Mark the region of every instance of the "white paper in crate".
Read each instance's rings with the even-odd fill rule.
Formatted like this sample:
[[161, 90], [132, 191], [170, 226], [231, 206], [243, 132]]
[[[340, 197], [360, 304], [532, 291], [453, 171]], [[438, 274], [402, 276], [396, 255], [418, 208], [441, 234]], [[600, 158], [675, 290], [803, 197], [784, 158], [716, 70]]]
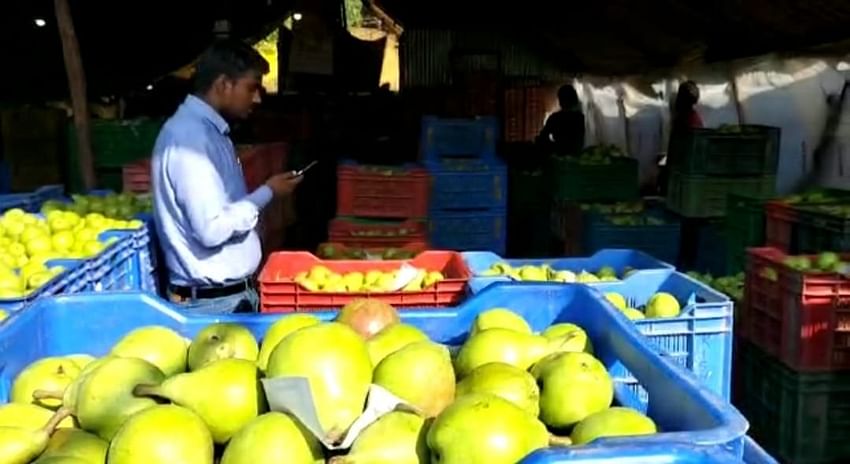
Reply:
[[283, 378], [261, 379], [268, 402], [271, 411], [290, 413], [294, 416], [330, 450], [338, 450], [350, 448], [357, 436], [369, 425], [384, 415], [396, 410], [417, 412], [415, 407], [405, 402], [382, 387], [374, 384], [370, 386], [364, 411], [346, 433], [342, 442], [338, 444], [330, 443], [326, 440], [325, 432], [320, 425], [308, 379], [304, 377], [281, 377]]

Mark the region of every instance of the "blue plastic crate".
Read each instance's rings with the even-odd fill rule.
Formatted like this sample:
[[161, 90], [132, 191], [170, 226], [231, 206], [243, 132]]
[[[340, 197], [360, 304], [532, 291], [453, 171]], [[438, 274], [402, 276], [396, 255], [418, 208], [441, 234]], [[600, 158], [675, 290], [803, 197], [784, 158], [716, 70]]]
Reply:
[[761, 446], [748, 436], [745, 441], [743, 459], [745, 464], [779, 464], [777, 460], [768, 454]]
[[64, 185], [47, 185], [41, 187], [34, 192], [37, 197], [38, 209], [40, 209], [42, 204], [49, 200], [62, 200], [64, 197]]
[[439, 213], [434, 213], [429, 219], [429, 243], [433, 249], [459, 250], [486, 250], [501, 254], [505, 254], [507, 226], [505, 210], [495, 211], [465, 211], [459, 212], [443, 211]]
[[34, 193], [16, 193], [12, 194], [6, 194], [0, 195], [0, 214], [11, 209], [18, 208], [28, 212], [35, 212], [39, 205], [37, 197]]
[[661, 224], [629, 225], [619, 225], [599, 215], [585, 215], [584, 239], [583, 250], [585, 254], [591, 254], [603, 249], [610, 249], [614, 248], [639, 250], [657, 258], [662, 261], [672, 263], [678, 263], [681, 235], [681, 224], [674, 216], [655, 211], [649, 211], [644, 216], [653, 217], [665, 222]]
[[66, 269], [36, 291], [22, 298], [6, 299], [0, 299], [0, 309], [11, 312], [15, 312], [24, 309], [38, 299], [50, 296], [62, 294], [76, 293], [86, 290], [88, 283], [88, 263], [84, 260], [57, 259], [46, 262], [46, 267], [61, 266]]
[[471, 119], [446, 119], [433, 116], [424, 116], [422, 120], [420, 146], [422, 161], [439, 163], [445, 158], [457, 157], [462, 158], [476, 158], [486, 160], [496, 160], [496, 148], [499, 138], [499, 132], [498, 121], [496, 117], [479, 117]]
[[590, 448], [578, 447], [561, 450], [550, 449], [536, 453], [523, 460], [521, 464], [553, 464], [558, 463], [581, 464], [751, 464], [725, 451], [695, 448], [687, 444], [650, 445], [649, 446], [629, 445], [613, 448]]
[[[683, 442], [695, 447], [719, 451], [725, 450], [738, 457], [743, 456], [748, 422], [736, 409], [704, 387], [693, 377], [666, 360], [622, 317], [599, 294], [586, 286], [523, 283], [512, 285], [499, 284], [455, 308], [402, 310], [402, 320], [421, 329], [434, 341], [455, 346], [465, 341], [470, 326], [477, 314], [494, 307], [507, 307], [522, 315], [538, 331], [555, 323], [572, 322], [584, 328], [593, 343], [595, 354], [611, 371], [627, 369], [635, 375], [649, 394], [648, 413], [664, 432], [650, 436], [601, 439], [584, 447], [588, 449], [624, 446], [630, 451], [635, 446], [670, 445]], [[7, 401], [12, 379], [27, 365], [41, 357], [85, 353], [102, 356], [126, 333], [142, 325], [167, 325], [190, 339], [207, 325], [216, 322], [230, 322], [244, 325], [260, 339], [272, 323], [287, 315], [274, 314], [252, 315], [208, 315], [185, 312], [159, 298], [143, 293], [105, 293], [92, 295], [75, 295], [41, 300], [27, 311], [19, 313], [0, 329], [0, 402]], [[615, 381], [616, 403], [629, 407], [641, 408], [642, 404], [627, 385]], [[541, 451], [528, 457], [528, 462], [553, 463], [561, 460], [557, 452]], [[335, 310], [313, 313], [326, 320], [335, 316]], [[538, 461], [537, 455], [547, 456]]]
[[428, 165], [431, 178], [430, 210], [435, 213], [444, 210], [475, 209], [505, 209], [507, 205], [507, 169], [505, 165], [496, 165], [478, 170], [463, 172], [451, 171]]
[[720, 221], [711, 221], [698, 227], [696, 232], [697, 234], [697, 244], [695, 261], [692, 270], [703, 273], [707, 273], [716, 276], [721, 276], [730, 274], [730, 270], [727, 266], [727, 259], [728, 257], [725, 224]]
[[96, 292], [107, 291], [118, 291], [137, 290], [141, 288], [138, 251], [134, 247], [133, 233], [126, 231], [105, 231], [98, 237], [101, 241], [114, 238], [118, 239], [98, 255], [90, 260], [89, 269], [89, 283], [88, 290]]
[[[662, 292], [671, 293], [682, 305], [682, 311], [679, 317], [648, 319], [634, 321], [635, 326], [674, 363], [690, 371], [711, 390], [728, 400], [731, 392], [731, 369], [733, 332], [733, 303], [730, 298], [684, 274], [668, 270], [638, 273], [621, 282], [601, 283], [593, 287], [601, 293], [614, 292], [621, 294], [632, 308], [643, 307], [655, 293]], [[641, 398], [647, 398], [646, 394], [631, 375], [626, 372], [617, 372], [618, 376], [628, 383]]]
[[473, 275], [468, 287], [472, 293], [477, 293], [493, 283], [510, 281], [509, 277], [483, 277], [482, 274], [496, 263], [505, 262], [514, 267], [529, 265], [539, 266], [548, 263], [554, 270], [567, 270], [577, 273], [582, 271], [595, 272], [606, 266], [612, 267], [620, 277], [629, 268], [637, 271], [661, 269], [674, 269], [674, 266], [639, 251], [627, 249], [607, 249], [598, 251], [589, 257], [571, 258], [517, 259], [506, 259], [496, 254], [489, 252], [466, 252], [462, 253], [465, 262]]

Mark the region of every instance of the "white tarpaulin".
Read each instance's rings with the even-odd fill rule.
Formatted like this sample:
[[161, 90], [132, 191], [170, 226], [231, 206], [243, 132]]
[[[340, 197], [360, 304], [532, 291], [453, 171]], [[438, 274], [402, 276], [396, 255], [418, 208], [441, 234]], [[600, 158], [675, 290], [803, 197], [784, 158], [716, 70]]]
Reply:
[[[782, 133], [777, 178], [777, 191], [782, 194], [793, 191], [812, 168], [812, 153], [820, 142], [828, 114], [828, 98], [840, 96], [845, 77], [843, 69], [823, 60], [777, 60], [767, 58], [737, 68], [736, 80], [742, 120], [739, 122], [732, 83], [718, 78], [718, 71], [713, 69], [690, 73], [682, 77], [696, 81], [700, 85], [701, 99], [697, 109], [707, 127], [716, 127], [722, 124], [759, 124], [781, 127]], [[670, 104], [680, 79], [654, 82], [651, 86], [636, 83], [586, 78], [575, 82], [587, 119], [587, 144], [606, 143], [615, 144], [625, 149], [640, 161], [642, 182], [651, 182], [655, 175], [655, 159], [666, 150], [670, 119]], [[828, 154], [826, 163], [830, 175], [821, 181], [833, 187], [850, 188], [850, 104], [844, 110], [833, 149]]]

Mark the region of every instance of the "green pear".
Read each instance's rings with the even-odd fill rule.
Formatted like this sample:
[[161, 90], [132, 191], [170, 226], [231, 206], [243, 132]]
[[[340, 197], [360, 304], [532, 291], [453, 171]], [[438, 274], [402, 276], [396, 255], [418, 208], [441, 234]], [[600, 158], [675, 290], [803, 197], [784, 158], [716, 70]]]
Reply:
[[252, 362], [257, 361], [259, 349], [256, 339], [250, 331], [244, 327], [237, 324], [227, 323], [216, 323], [206, 327], [199, 332], [189, 346], [187, 356], [188, 369], [192, 371], [197, 370], [213, 361], [230, 358], [248, 360]]
[[508, 309], [502, 308], [494, 308], [478, 314], [474, 321], [470, 333], [470, 337], [482, 331], [493, 328], [500, 328], [512, 330], [523, 333], [530, 334], [533, 332], [527, 322], [523, 317]]
[[135, 396], [154, 396], [167, 399], [173, 403], [191, 410], [203, 420], [209, 429], [215, 442], [221, 444], [228, 442], [240, 429], [254, 419], [265, 410], [265, 399], [258, 378], [258, 369], [254, 361], [239, 359], [223, 359], [214, 361], [195, 371], [176, 375], [167, 379], [159, 385], [139, 385], [134, 390]]
[[620, 311], [629, 319], [632, 320], [641, 320], [646, 318], [644, 313], [634, 308], [626, 308]]
[[81, 382], [66, 391], [65, 407], [72, 410], [81, 428], [109, 441], [128, 418], [138, 412], [156, 405], [154, 400], [147, 398], [138, 398], [133, 395], [133, 388], [139, 384], [157, 384], [162, 382], [165, 378], [162, 372], [152, 364], [139, 358], [123, 358], [111, 356], [103, 359], [101, 363], [82, 378]]
[[291, 416], [280, 412], [271, 412], [260, 416], [253, 420], [239, 431], [231, 440], [224, 451], [220, 464], [248, 464], [271, 463], [277, 462], [291, 464], [324, 464], [323, 448], [321, 444], [298, 420]]
[[501, 362], [515, 366], [525, 370], [552, 351], [546, 338], [532, 334], [527, 334], [501, 328], [494, 328], [482, 331], [472, 336], [463, 344], [458, 353], [455, 362], [455, 366], [458, 377], [463, 378], [479, 366], [493, 362]]
[[73, 355], [65, 356], [65, 358], [70, 360], [76, 364], [80, 369], [84, 369], [87, 365], [96, 360], [96, 357], [86, 354], [77, 354]]
[[539, 399], [540, 395], [539, 388], [533, 376], [526, 371], [508, 364], [495, 362], [482, 365], [475, 369], [457, 385], [456, 396], [459, 397], [474, 393], [485, 393], [495, 395], [507, 400], [537, 417], [539, 413]]
[[61, 429], [56, 431], [50, 439], [44, 452], [36, 463], [43, 464], [42, 461], [48, 458], [69, 457], [80, 459], [87, 463], [100, 464], [105, 463], [109, 443], [102, 439], [94, 435], [78, 429]]
[[48, 444], [50, 438], [59, 424], [69, 416], [70, 411], [59, 409], [42, 428], [35, 430], [18, 427], [0, 427], [0, 454], [3, 464], [28, 464], [43, 453]]
[[657, 426], [650, 418], [631, 408], [617, 407], [612, 407], [590, 415], [577, 424], [572, 431], [571, 438], [574, 444], [579, 445], [589, 443], [598, 438], [646, 435], [651, 435], [657, 433]]
[[617, 308], [620, 309], [625, 309], [628, 305], [625, 298], [621, 294], [614, 292], [605, 293], [605, 298]]
[[376, 367], [373, 374], [373, 383], [381, 386], [418, 409], [425, 417], [432, 417], [438, 414], [455, 399], [455, 376], [449, 351], [446, 347], [429, 341], [411, 343], [384, 358]]
[[[29, 403], [8, 403], [0, 406], [0, 427], [15, 427], [35, 431], [41, 429], [50, 419], [54, 414], [54, 412], [45, 408]], [[74, 428], [73, 417], [68, 417], [59, 424], [58, 428]]]
[[593, 353], [593, 348], [591, 342], [585, 331], [580, 327], [572, 323], [558, 323], [547, 328], [541, 335], [551, 341], [550, 346], [557, 352], [583, 352]]
[[[55, 456], [43, 457], [43, 456], [32, 463], [34, 464], [92, 464], [96, 461], [87, 460], [80, 458], [72, 456]], [[97, 464], [100, 464], [100, 462], [106, 462], [104, 461], [97, 462]]]
[[681, 311], [680, 305], [677, 299], [671, 294], [663, 292], [659, 292], [651, 297], [646, 306], [645, 316], [648, 318], [666, 318], [675, 317], [679, 315]]
[[330, 322], [303, 328], [284, 338], [272, 352], [266, 372], [268, 378], [285, 377], [304, 377], [309, 381], [319, 423], [324, 431], [328, 442], [335, 443], [341, 439], [352, 424], [362, 413], [372, 380], [372, 367], [365, 341], [354, 329], [342, 323]]
[[158, 326], [149, 326], [134, 330], [123, 337], [112, 349], [111, 354], [122, 357], [143, 359], [157, 367], [168, 377], [186, 371], [187, 363], [187, 340], [169, 328]]
[[257, 360], [259, 367], [264, 373], [267, 367], [269, 358], [274, 348], [289, 334], [299, 329], [321, 323], [321, 320], [312, 314], [300, 313], [284, 316], [270, 326], [264, 335]]
[[80, 369], [73, 361], [59, 357], [49, 357], [35, 361], [18, 374], [13, 383], [10, 395], [10, 401], [20, 403], [31, 403], [52, 409], [60, 407], [62, 402], [57, 399], [36, 399], [32, 396], [37, 390], [62, 392], [80, 373]]
[[434, 420], [427, 434], [427, 443], [431, 452], [431, 464], [515, 464], [534, 451], [549, 446], [549, 434], [544, 424], [536, 418], [514, 404], [495, 395], [475, 393], [460, 397]]
[[163, 464], [167, 463], [196, 464], [214, 464], [214, 443], [209, 431], [201, 418], [190, 410], [174, 405], [158, 405], [137, 413], [131, 417], [120, 428], [111, 443], [108, 451], [107, 460], [108, 464]]
[[565, 352], [551, 355], [544, 359], [532, 369], [532, 373], [537, 379], [541, 390], [540, 405], [540, 418], [546, 425], [555, 429], [565, 429], [579, 422], [592, 414], [608, 408], [613, 400], [614, 384], [604, 365], [591, 355], [586, 353]]
[[429, 464], [429, 453], [426, 441], [427, 429], [424, 418], [414, 413], [398, 411], [393, 411], [381, 417], [364, 429], [356, 439], [347, 455], [334, 457], [329, 460], [329, 464]]
[[368, 340], [367, 345], [371, 361], [373, 366], [377, 366], [386, 356], [414, 342], [425, 341], [429, 340], [427, 336], [416, 327], [402, 323], [398, 323], [386, 327]]

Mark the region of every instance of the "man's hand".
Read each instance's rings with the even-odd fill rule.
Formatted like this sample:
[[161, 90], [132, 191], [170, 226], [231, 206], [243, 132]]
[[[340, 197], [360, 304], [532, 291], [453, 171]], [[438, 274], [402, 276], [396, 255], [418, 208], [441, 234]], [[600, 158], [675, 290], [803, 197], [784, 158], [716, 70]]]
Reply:
[[273, 176], [267, 180], [265, 184], [270, 187], [276, 196], [285, 196], [291, 194], [299, 183], [303, 180], [303, 176], [296, 176], [293, 172], [289, 172], [281, 173]]

